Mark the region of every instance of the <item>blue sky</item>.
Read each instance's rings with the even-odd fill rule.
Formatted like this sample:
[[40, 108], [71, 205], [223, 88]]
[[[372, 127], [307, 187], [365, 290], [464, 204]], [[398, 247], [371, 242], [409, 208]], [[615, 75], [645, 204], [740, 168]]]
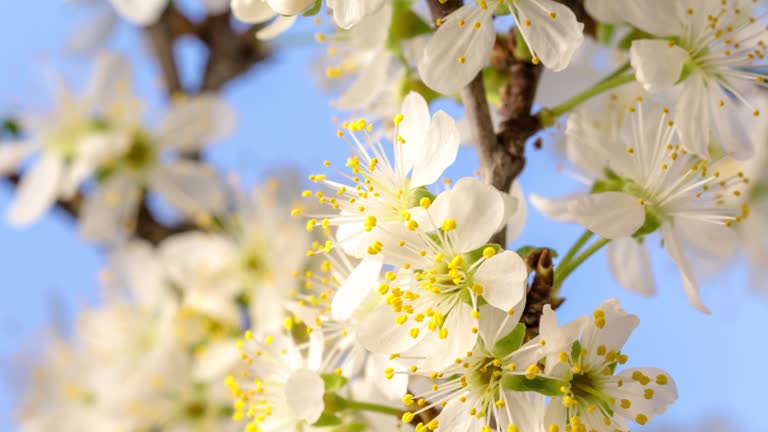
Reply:
[[[659, 295], [651, 300], [622, 291], [608, 275], [602, 252], [581, 268], [569, 280], [562, 291], [567, 300], [559, 315], [562, 322], [588, 312], [609, 297], [617, 297], [627, 310], [640, 316], [642, 322], [626, 348], [632, 366], [655, 366], [668, 370], [678, 383], [681, 398], [659, 422], [690, 424], [695, 417], [717, 415], [729, 417], [745, 432], [768, 431], [768, 418], [763, 414], [764, 390], [768, 381], [763, 371], [763, 362], [768, 356], [768, 299], [750, 293], [741, 268], [705, 280], [703, 298], [714, 312], [712, 316], [702, 315], [689, 306], [672, 263], [660, 252], [654, 256]], [[281, 167], [297, 166], [305, 170], [318, 170], [323, 159], [342, 161], [347, 151], [335, 137], [328, 96], [316, 88], [309, 74], [310, 62], [319, 51], [294, 36], [273, 59], [227, 89], [225, 96], [240, 113], [237, 133], [209, 150], [217, 169], [239, 172], [247, 181], [254, 181]], [[0, 223], [0, 357], [6, 359], [21, 348], [40, 348], [40, 331], [51, 318], [50, 311], [63, 308], [71, 312], [79, 305], [97, 302], [97, 272], [103, 260], [100, 250], [79, 240], [68, 218], [53, 211], [35, 226], [20, 231]], [[4, 41], [0, 65], [0, 113], [22, 108], [40, 109], [50, 105], [44, 82], [46, 72], [57, 68], [76, 86], [81, 86], [88, 70], [86, 61], [63, 54], [64, 40], [89, 15], [54, 0], [0, 2], [0, 27]], [[529, 152], [528, 165], [521, 179], [525, 191], [556, 196], [578, 187], [556, 170], [557, 161], [547, 149]], [[136, 66], [137, 89], [159, 109], [156, 69], [147, 62], [137, 32], [123, 24], [109, 46], [127, 55]], [[578, 227], [561, 225], [545, 219], [531, 209], [529, 222], [522, 235], [511, 246], [546, 245], [564, 252], [582, 231]], [[13, 430], [10, 421], [15, 388], [0, 386], [0, 430]], [[470, 175], [476, 168], [476, 159], [471, 148], [463, 149], [450, 175]], [[199, 48], [189, 42], [180, 52], [184, 69], [190, 72], [199, 62]], [[6, 184], [0, 184], [0, 212], [7, 207], [12, 191]], [[306, 36], [312, 31], [308, 24], [294, 29]], [[9, 376], [14, 375], [14, 369], [0, 367]]]

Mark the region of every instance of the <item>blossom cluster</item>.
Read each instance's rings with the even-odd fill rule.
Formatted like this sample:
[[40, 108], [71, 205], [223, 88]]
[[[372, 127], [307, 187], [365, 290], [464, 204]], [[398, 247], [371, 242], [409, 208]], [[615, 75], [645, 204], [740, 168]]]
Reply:
[[[640, 320], [613, 299], [598, 301], [593, 311], [567, 323], [557, 322], [566, 278], [605, 246], [609, 272], [625, 289], [648, 297], [657, 294], [651, 258], [655, 237], [674, 265], [690, 305], [704, 313], [712, 313], [700, 294], [701, 268], [745, 252], [760, 284], [768, 260], [766, 178], [766, 19], [763, 6], [752, 0], [586, 0], [578, 11], [556, 0], [476, 0], [434, 18], [410, 0], [204, 0], [206, 14], [248, 23], [258, 45], [280, 37], [303, 17], [312, 17], [324, 55], [314, 63], [318, 83], [339, 93], [331, 105], [344, 113], [335, 136], [349, 150], [346, 160], [324, 160], [322, 170], [301, 180], [284, 175], [252, 188], [219, 174], [204, 157], [205, 146], [228, 136], [235, 127], [235, 112], [216, 94], [173, 95], [167, 112], [155, 125], [146, 123], [143, 103], [133, 92], [130, 64], [119, 54], [98, 54], [88, 87], [78, 96], [62, 85], [57, 91], [57, 109], [46, 117], [18, 116], [0, 134], [0, 175], [19, 175], [17, 193], [4, 215], [12, 226], [34, 223], [59, 202], [73, 206], [82, 237], [108, 249], [109, 264], [101, 275], [103, 304], [81, 310], [70, 333], [53, 331], [41, 356], [30, 362], [19, 411], [22, 432], [49, 430], [313, 432], [405, 431], [486, 432], [629, 432], [663, 414], [678, 397], [677, 384], [665, 369], [633, 366], [624, 347]], [[480, 145], [476, 125], [429, 106], [436, 99], [463, 93], [478, 77], [484, 81], [492, 115], [503, 117], [520, 93], [510, 71], [525, 69], [537, 80], [567, 82], [572, 98], [541, 85], [528, 120], [557, 142], [567, 173], [585, 187], [560, 199], [525, 193], [517, 180], [505, 191], [474, 175], [450, 179], [465, 143]], [[113, 29], [117, 14], [138, 26], [154, 27], [178, 7], [170, 0], [110, 0], [101, 21], [76, 34], [72, 46], [93, 48]], [[527, 224], [529, 204], [550, 220], [582, 226], [585, 231], [563, 255], [548, 247], [510, 248]], [[172, 234], [155, 237], [140, 230], [155, 196], [183, 223]], [[595, 83], [596, 63], [609, 64], [614, 70]], [[496, 30], [503, 15], [514, 24], [508, 35]], [[546, 278], [537, 257], [554, 258]]]

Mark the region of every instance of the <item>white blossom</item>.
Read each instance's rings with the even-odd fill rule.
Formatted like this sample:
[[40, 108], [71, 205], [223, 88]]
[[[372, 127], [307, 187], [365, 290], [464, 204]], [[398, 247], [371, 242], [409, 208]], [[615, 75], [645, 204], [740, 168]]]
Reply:
[[428, 86], [442, 93], [449, 94], [456, 93], [478, 74], [488, 63], [490, 54], [496, 39], [496, 31], [493, 24], [493, 14], [498, 6], [507, 7], [532, 54], [534, 63], [542, 62], [548, 68], [558, 71], [566, 68], [583, 39], [583, 24], [579, 23], [570, 8], [552, 0], [523, 0], [513, 1], [481, 0], [468, 3], [442, 20], [437, 20], [438, 28], [429, 44], [425, 48], [424, 55], [419, 70], [421, 77]]

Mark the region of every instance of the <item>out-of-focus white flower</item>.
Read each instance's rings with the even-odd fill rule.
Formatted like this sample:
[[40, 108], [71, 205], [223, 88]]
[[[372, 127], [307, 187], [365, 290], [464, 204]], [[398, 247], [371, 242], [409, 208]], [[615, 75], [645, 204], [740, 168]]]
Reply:
[[386, 0], [327, 0], [328, 7], [333, 10], [333, 17], [336, 24], [343, 29], [348, 29], [354, 26], [359, 25], [363, 26], [364, 19], [375, 14], [385, 5], [390, 5]]
[[499, 5], [507, 6], [517, 26], [533, 55], [534, 64], [540, 62], [557, 72], [566, 68], [583, 39], [583, 24], [579, 23], [570, 8], [552, 0], [525, 0], [513, 1], [481, 0], [468, 3], [442, 20], [438, 20], [438, 28], [425, 50], [419, 71], [424, 83], [435, 90], [445, 94], [456, 93], [474, 78], [480, 70], [488, 64], [491, 51], [496, 39], [496, 33], [493, 23], [493, 13]]
[[308, 343], [302, 346], [295, 343], [291, 336], [282, 333], [266, 336], [255, 336], [248, 331], [240, 345], [243, 360], [242, 371], [237, 375], [229, 375], [225, 381], [235, 399], [233, 416], [236, 421], [248, 421], [247, 427], [266, 432], [302, 431], [319, 419], [325, 407], [323, 396], [326, 392], [323, 377], [323, 339], [320, 332], [311, 332]]
[[238, 200], [238, 211], [223, 223], [223, 232], [215, 233], [192, 232], [172, 236], [160, 244], [160, 255], [171, 279], [183, 291], [185, 306], [222, 321], [237, 324], [240, 318], [239, 300], [243, 295], [249, 307], [252, 327], [260, 331], [273, 330], [280, 327], [285, 313], [284, 308], [289, 296], [297, 285], [293, 275], [304, 270], [306, 250], [310, 247], [310, 238], [301, 225], [290, 219], [286, 218], [290, 211], [270, 189], [271, 183], [254, 189], [249, 196]]
[[[146, 26], [155, 23], [160, 17], [169, 4], [169, 0], [109, 0], [117, 13], [125, 19], [139, 26]], [[228, 0], [202, 0], [202, 2], [210, 14], [220, 14], [226, 12], [229, 7]]]
[[214, 171], [205, 163], [177, 158], [185, 153], [197, 151], [209, 142], [228, 134], [234, 125], [234, 114], [226, 104], [217, 97], [205, 95], [177, 102], [165, 116], [157, 130], [150, 132], [140, 128], [124, 131], [120, 141], [125, 144], [116, 150], [111, 148], [108, 156], [100, 161], [101, 175], [96, 190], [88, 196], [82, 212], [81, 234], [88, 239], [103, 242], [113, 241], [133, 228], [142, 193], [146, 191], [157, 193], [175, 208], [190, 217], [197, 218], [222, 210], [225, 204], [224, 188]]
[[[544, 423], [553, 431], [552, 424], [564, 431], [570, 426], [571, 430], [583, 431], [596, 430], [628, 430], [628, 422], [633, 421], [642, 426], [667, 409], [677, 398], [677, 387], [668, 373], [656, 368], [640, 368], [626, 369], [616, 374], [615, 368], [626, 363], [629, 357], [622, 352], [622, 348], [639, 322], [638, 316], [627, 314], [616, 300], [608, 300], [595, 310], [589, 320], [582, 321], [578, 341], [557, 354], [555, 358], [547, 361], [544, 374], [556, 377], [566, 382], [562, 396], [552, 397], [547, 405]], [[554, 316], [550, 308], [541, 319], [550, 321], [546, 325], [557, 328]], [[548, 343], [548, 339], [541, 338]]]
[[315, 4], [316, 0], [231, 0], [231, 7], [233, 15], [239, 20], [247, 23], [256, 24], [269, 23], [257, 31], [256, 36], [258, 39], [267, 40], [274, 38], [286, 31], [293, 25], [297, 18], [297, 15], [305, 11]]
[[575, 113], [569, 118], [567, 132], [574, 154], [579, 157], [572, 162], [583, 167], [588, 174], [597, 180], [592, 183], [592, 193], [574, 195], [557, 200], [549, 200], [534, 195], [531, 202], [546, 215], [558, 220], [578, 223], [605, 238], [614, 240], [609, 255], [613, 273], [626, 288], [645, 294], [654, 294], [655, 286], [647, 276], [650, 272], [650, 258], [642, 238], [660, 227], [666, 250], [680, 270], [683, 285], [691, 303], [704, 313], [709, 310], [700, 302], [698, 284], [682, 245], [684, 239], [709, 238], [726, 255], [736, 247], [736, 234], [729, 226], [746, 216], [747, 209], [732, 205], [723, 199], [724, 195], [739, 196], [746, 183], [743, 174], [728, 176], [717, 171], [717, 162], [703, 161], [688, 152], [678, 144], [675, 122], [667, 111], [642, 103], [625, 111], [615, 111], [606, 115], [608, 122], [595, 122], [591, 116]]
[[753, 2], [746, 1], [686, 0], [621, 0], [615, 2], [624, 19], [638, 28], [660, 38], [635, 40], [630, 51], [631, 63], [636, 72], [637, 79], [651, 93], [676, 90], [676, 119], [684, 147], [703, 158], [707, 158], [710, 138], [714, 138], [728, 153], [738, 159], [748, 159], [754, 148], [746, 132], [745, 124], [738, 118], [739, 106], [746, 105], [757, 118], [761, 112], [755, 107], [755, 87], [765, 87], [765, 43], [762, 39], [766, 23], [764, 16], [752, 15]]
[[56, 92], [58, 106], [55, 112], [47, 116], [23, 118], [21, 127], [24, 133], [30, 133], [29, 137], [15, 142], [3, 143], [0, 147], [0, 173], [7, 174], [16, 171], [29, 156], [37, 154], [38, 158], [32, 167], [24, 174], [17, 190], [16, 196], [7, 213], [8, 220], [13, 224], [22, 226], [33, 223], [59, 198], [69, 198], [75, 193], [81, 182], [96, 170], [98, 165], [114, 151], [125, 147], [123, 135], [138, 123], [141, 110], [139, 102], [131, 93], [129, 69], [124, 58], [112, 55], [105, 55], [98, 58], [87, 88], [81, 97], [76, 99], [64, 85], [58, 85]]

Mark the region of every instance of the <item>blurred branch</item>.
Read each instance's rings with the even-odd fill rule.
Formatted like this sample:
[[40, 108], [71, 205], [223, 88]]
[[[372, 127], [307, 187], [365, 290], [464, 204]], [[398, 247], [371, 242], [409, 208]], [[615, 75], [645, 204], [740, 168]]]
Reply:
[[[197, 24], [171, 5], [164, 12], [157, 22], [145, 28], [144, 32], [151, 46], [162, 75], [163, 82], [169, 97], [180, 95], [221, 90], [226, 84], [248, 72], [253, 66], [269, 58], [269, 50], [255, 38], [256, 26], [240, 32], [233, 27], [230, 13], [209, 16]], [[175, 56], [175, 45], [181, 37], [192, 37], [197, 39], [207, 47], [208, 55], [204, 70], [200, 71], [201, 79], [197, 89], [185, 89], [182, 83], [182, 77]], [[144, 194], [135, 222], [134, 235], [155, 244], [174, 234], [197, 229], [194, 224], [187, 222], [170, 225], [163, 224], [154, 216], [148, 206]], [[86, 197], [78, 193], [73, 199], [57, 201], [56, 206], [74, 219], [78, 219]], [[11, 138], [19, 138], [24, 131], [10, 129], [4, 125], [2, 130]], [[5, 177], [13, 186], [18, 186], [20, 179], [18, 173]], [[186, 158], [199, 159], [200, 154], [184, 154]]]

